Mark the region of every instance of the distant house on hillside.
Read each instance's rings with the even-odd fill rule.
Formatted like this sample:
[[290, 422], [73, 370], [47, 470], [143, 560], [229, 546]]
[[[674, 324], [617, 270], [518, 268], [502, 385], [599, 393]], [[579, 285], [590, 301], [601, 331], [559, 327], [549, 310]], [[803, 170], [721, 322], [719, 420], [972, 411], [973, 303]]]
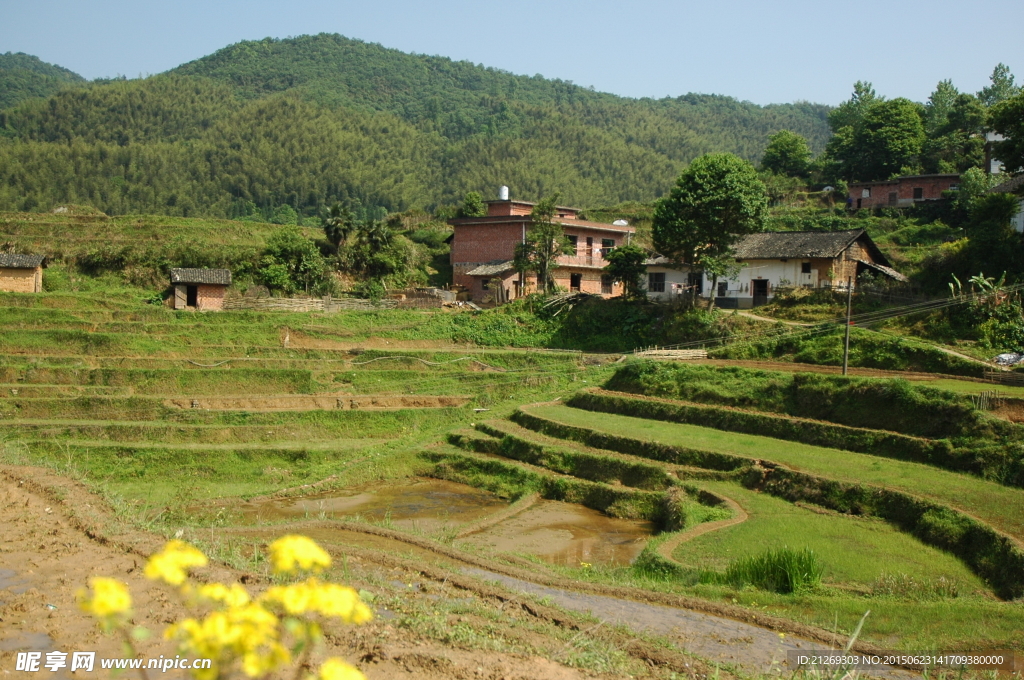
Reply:
[[223, 309], [223, 303], [226, 289], [231, 283], [231, 271], [224, 269], [172, 268], [170, 272], [171, 283], [174, 289], [173, 309], [194, 309], [198, 311], [211, 311]]
[[0, 291], [34, 293], [42, 292], [42, 273], [45, 257], [41, 255], [11, 254], [0, 253]]
[[990, 193], [1007, 193], [1016, 194], [1018, 199], [1018, 210], [1012, 222], [1014, 230], [1020, 233], [1024, 233], [1024, 174], [1018, 176], [1001, 183], [990, 190]]
[[851, 207], [858, 209], [880, 207], [905, 207], [924, 201], [941, 200], [944, 192], [959, 189], [960, 174], [932, 174], [930, 175], [906, 175], [883, 181], [849, 183], [848, 194], [851, 200]]
[[[716, 302], [720, 307], [746, 309], [763, 304], [776, 295], [777, 289], [792, 287], [825, 288], [846, 288], [848, 279], [854, 287], [858, 275], [867, 272], [904, 282], [907, 278], [896, 271], [863, 229], [830, 232], [764, 232], [746, 235], [734, 246], [733, 255], [742, 268], [732, 278], [717, 280]], [[692, 285], [702, 297], [709, 297], [712, 283], [709, 275], [692, 272], [686, 267], [674, 266], [664, 258], [648, 260], [648, 297], [664, 299], [683, 292]], [[663, 282], [666, 288], [657, 285]]]
[[[469, 290], [473, 300], [512, 300], [537, 289], [537, 275], [522, 275], [513, 269], [513, 260], [516, 246], [525, 240], [534, 203], [525, 201], [513, 201], [508, 198], [507, 188], [503, 186], [500, 200], [487, 201], [487, 216], [449, 219], [454, 228], [450, 258], [453, 268], [453, 282]], [[551, 272], [556, 285], [569, 290], [613, 296], [622, 294], [621, 284], [614, 284], [601, 270], [608, 264], [604, 257], [611, 249], [628, 243], [635, 230], [627, 225], [612, 225], [579, 219], [579, 209], [558, 206], [555, 217], [573, 245], [573, 252], [557, 257], [557, 267]]]

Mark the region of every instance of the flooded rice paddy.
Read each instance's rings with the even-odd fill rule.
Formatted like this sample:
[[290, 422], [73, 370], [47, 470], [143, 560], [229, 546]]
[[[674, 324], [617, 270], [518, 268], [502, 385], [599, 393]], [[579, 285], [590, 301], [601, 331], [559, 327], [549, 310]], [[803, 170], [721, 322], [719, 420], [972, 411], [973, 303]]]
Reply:
[[652, 522], [614, 518], [576, 504], [544, 500], [521, 513], [503, 521], [488, 529], [467, 538], [467, 542], [486, 547], [498, 552], [528, 553], [555, 564], [573, 566], [584, 564], [598, 564], [614, 566], [628, 565], [636, 558], [655, 529]]
[[284, 520], [361, 518], [376, 522], [384, 522], [400, 529], [416, 529], [428, 532], [438, 531], [447, 526], [460, 525], [478, 520], [507, 506], [507, 502], [488, 492], [466, 485], [435, 479], [412, 479], [373, 484], [341, 491], [335, 491], [295, 498], [277, 498], [242, 503], [234, 509], [250, 522], [279, 522]]
[[[277, 523], [312, 519], [363, 519], [400, 529], [435, 533], [468, 526], [508, 507], [507, 502], [493, 494], [470, 486], [437, 479], [410, 479], [370, 485], [300, 497], [264, 499], [239, 503], [230, 508], [247, 524]], [[655, 529], [652, 522], [614, 518], [575, 504], [543, 500], [525, 510], [466, 538], [463, 542], [498, 552], [530, 554], [555, 564], [577, 567], [581, 564], [628, 565], [636, 558]]]

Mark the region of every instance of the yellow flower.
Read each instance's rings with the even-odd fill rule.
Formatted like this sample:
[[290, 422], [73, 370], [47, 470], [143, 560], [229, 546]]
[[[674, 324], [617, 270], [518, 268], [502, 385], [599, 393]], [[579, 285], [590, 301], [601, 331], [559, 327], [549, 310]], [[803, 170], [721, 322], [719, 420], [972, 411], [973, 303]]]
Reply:
[[317, 582], [314, 578], [307, 581], [285, 586], [274, 586], [268, 589], [264, 595], [263, 600], [280, 604], [288, 614], [294, 615], [304, 613], [314, 605], [314, 597], [316, 593]]
[[279, 643], [272, 643], [267, 650], [251, 651], [243, 655], [242, 662], [243, 672], [250, 677], [260, 677], [266, 675], [276, 669], [289, 663], [291, 658], [289, 651]]
[[93, 594], [90, 599], [83, 590], [78, 593], [80, 606], [85, 611], [99, 618], [105, 618], [118, 615], [125, 615], [130, 612], [131, 604], [131, 597], [126, 585], [114, 579], [102, 577], [95, 577], [90, 579]]
[[365, 680], [365, 676], [356, 668], [341, 660], [336, 658], [330, 658], [322, 664], [317, 677], [321, 680]]
[[279, 604], [287, 614], [294, 615], [310, 612], [316, 612], [325, 616], [340, 618], [347, 623], [360, 624], [372, 619], [372, 612], [360, 599], [357, 592], [351, 588], [331, 583], [325, 583], [311, 577], [305, 581], [285, 586], [275, 586], [268, 589], [262, 597], [262, 601]]
[[286, 535], [273, 542], [269, 547], [270, 556], [275, 573], [282, 574], [292, 573], [298, 570], [317, 572], [331, 565], [331, 557], [312, 540], [304, 536], [292, 535]]
[[238, 583], [232, 584], [230, 587], [220, 583], [212, 583], [202, 586], [199, 590], [199, 594], [202, 598], [216, 602], [222, 603], [229, 607], [240, 607], [249, 603], [250, 597], [247, 591]]
[[153, 580], [161, 580], [171, 585], [180, 585], [186, 580], [189, 568], [206, 566], [208, 561], [205, 555], [194, 547], [177, 539], [168, 542], [161, 551], [151, 556], [144, 570], [145, 576]]
[[319, 586], [316, 590], [314, 601], [314, 608], [325, 616], [338, 617], [347, 623], [360, 624], [372, 619], [372, 612], [360, 599], [357, 592], [352, 588], [330, 583], [326, 583]]

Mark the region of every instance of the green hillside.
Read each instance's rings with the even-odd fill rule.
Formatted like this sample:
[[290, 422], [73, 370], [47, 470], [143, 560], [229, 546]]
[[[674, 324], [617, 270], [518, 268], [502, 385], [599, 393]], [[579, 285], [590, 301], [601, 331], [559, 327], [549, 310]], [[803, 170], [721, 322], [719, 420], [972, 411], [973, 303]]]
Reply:
[[110, 214], [149, 213], [190, 216], [237, 217], [287, 203], [303, 215], [314, 216], [333, 201], [398, 210], [456, 204], [468, 190], [491, 194], [499, 184], [510, 184], [516, 196], [529, 199], [561, 190], [564, 201], [587, 207], [653, 199], [664, 192], [687, 161], [707, 151], [729, 151], [756, 160], [769, 134], [786, 127], [805, 135], [815, 149], [823, 148], [828, 135], [825, 106], [802, 103], [762, 107], [723, 96], [693, 95], [659, 100], [623, 98], [540, 76], [528, 77], [443, 58], [411, 55], [335, 35], [240, 43], [162, 75], [135, 81], [108, 81], [54, 93], [48, 100], [30, 99], [0, 113], [0, 209], [33, 211], [68, 202], [92, 205]]
[[46, 97], [68, 85], [85, 82], [84, 78], [67, 69], [41, 61], [37, 57], [21, 53], [0, 53], [0, 109], [9, 108], [31, 97]]

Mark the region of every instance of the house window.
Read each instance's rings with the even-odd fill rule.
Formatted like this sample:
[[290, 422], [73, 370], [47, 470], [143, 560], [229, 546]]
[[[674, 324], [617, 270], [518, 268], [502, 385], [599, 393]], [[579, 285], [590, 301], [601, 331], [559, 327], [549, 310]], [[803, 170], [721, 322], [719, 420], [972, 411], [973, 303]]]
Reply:
[[574, 255], [578, 255], [578, 236], [574, 235], [568, 235], [567, 238], [569, 242], [569, 254]]
[[870, 198], [871, 196], [871, 189], [869, 188], [864, 188], [862, 191], [862, 198]]
[[913, 190], [913, 196], [914, 200], [923, 200], [923, 188], [915, 187]]
[[728, 290], [728, 281], [719, 281], [718, 284], [718, 293], [717, 291], [718, 296], [724, 297], [727, 296]]
[[602, 275], [601, 280], [601, 293], [605, 295], [611, 295], [613, 291], [613, 285], [611, 276], [606, 275]]
[[894, 206], [898, 205], [898, 192], [890, 192], [888, 195], [888, 203], [890, 206]]
[[483, 279], [482, 281], [481, 279], [481, 284], [482, 290], [486, 291], [490, 289], [490, 285], [489, 280], [485, 279]]
[[602, 239], [601, 246], [602, 244], [601, 253], [601, 257], [606, 257], [614, 248], [616, 244], [614, 239]]
[[801, 264], [801, 273], [804, 274], [810, 274], [811, 272], [811, 263], [809, 262], [805, 262]]
[[648, 292], [661, 293], [665, 292], [665, 272], [660, 272], [658, 273], [649, 273]]

